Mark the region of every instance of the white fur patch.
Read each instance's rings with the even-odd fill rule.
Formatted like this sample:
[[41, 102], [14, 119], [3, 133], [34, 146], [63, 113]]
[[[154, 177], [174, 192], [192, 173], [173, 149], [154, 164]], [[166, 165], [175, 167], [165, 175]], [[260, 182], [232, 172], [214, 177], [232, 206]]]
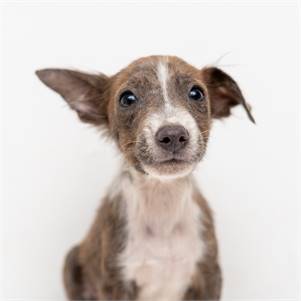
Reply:
[[183, 296], [196, 269], [197, 262], [201, 259], [204, 252], [204, 246], [201, 237], [201, 210], [192, 199], [193, 183], [190, 177], [163, 182], [138, 175], [133, 171], [133, 182], [125, 177], [122, 186], [122, 193], [126, 205], [125, 214], [127, 221], [128, 238], [126, 247], [120, 258], [120, 263], [123, 268], [123, 273], [126, 280], [135, 281], [139, 288], [138, 300], [180, 300]]
[[158, 64], [157, 70], [157, 74], [161, 87], [165, 104], [165, 108], [169, 108], [170, 104], [169, 98], [168, 97], [167, 86], [167, 82], [169, 77], [168, 70], [167, 61], [160, 61]]
[[192, 145], [196, 145], [199, 137], [199, 130], [196, 122], [192, 116], [188, 111], [183, 108], [178, 107], [172, 104], [169, 98], [167, 88], [169, 77], [167, 62], [167, 57], [165, 59], [159, 62], [157, 68], [157, 74], [160, 84], [162, 91], [164, 102], [164, 107], [160, 111], [152, 113], [147, 118], [145, 124], [145, 133], [149, 143], [152, 144], [153, 137], [159, 128], [167, 124], [176, 124], [181, 125], [188, 130], [190, 137], [190, 142]]

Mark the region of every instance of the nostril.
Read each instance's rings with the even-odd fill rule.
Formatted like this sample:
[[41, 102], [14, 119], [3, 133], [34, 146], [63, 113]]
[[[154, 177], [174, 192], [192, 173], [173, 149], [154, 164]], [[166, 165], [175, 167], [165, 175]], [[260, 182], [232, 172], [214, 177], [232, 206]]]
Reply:
[[162, 143], [163, 143], [167, 144], [171, 142], [171, 139], [169, 137], [165, 137], [159, 141]]
[[179, 142], [183, 143], [181, 142], [186, 142], [188, 140], [187, 137], [183, 136], [181, 136], [180, 135]]

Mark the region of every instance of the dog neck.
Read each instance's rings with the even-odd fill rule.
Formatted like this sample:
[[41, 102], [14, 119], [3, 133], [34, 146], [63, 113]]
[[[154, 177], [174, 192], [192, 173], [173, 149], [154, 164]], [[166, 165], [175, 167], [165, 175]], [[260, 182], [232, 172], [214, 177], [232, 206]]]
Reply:
[[191, 174], [181, 178], [165, 179], [160, 179], [138, 172], [132, 167], [124, 166], [118, 180], [113, 186], [111, 190], [115, 193], [118, 191], [126, 206], [127, 218], [130, 220], [134, 220], [139, 224], [147, 231], [162, 235], [169, 235], [181, 222], [185, 218], [185, 214], [191, 210], [193, 192], [195, 188], [193, 178]]

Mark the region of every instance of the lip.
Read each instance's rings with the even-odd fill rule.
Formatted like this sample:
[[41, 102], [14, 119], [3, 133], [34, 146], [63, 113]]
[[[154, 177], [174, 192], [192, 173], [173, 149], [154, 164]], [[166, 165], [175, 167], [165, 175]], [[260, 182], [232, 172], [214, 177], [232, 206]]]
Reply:
[[185, 163], [185, 161], [181, 159], [173, 158], [171, 159], [165, 160], [160, 162], [160, 163], [164, 163], [173, 164]]
[[189, 162], [189, 158], [188, 158], [183, 154], [179, 154], [175, 153], [177, 154], [170, 154], [163, 156], [158, 160], [157, 159], [157, 163], [187, 163], [188, 160]]
[[189, 162], [187, 161], [182, 159], [174, 158], [169, 158], [167, 159], [161, 160], [154, 163], [153, 165], [158, 165], [156, 166], [163, 165], [181, 165], [186, 164]]
[[154, 162], [150, 164], [144, 164], [143, 167], [146, 173], [156, 176], [165, 177], [163, 176], [171, 177], [175, 177], [184, 176], [188, 174], [192, 171], [194, 167], [194, 163], [186, 160], [174, 158], [170, 158], [166, 159], [165, 157], [165, 160]]

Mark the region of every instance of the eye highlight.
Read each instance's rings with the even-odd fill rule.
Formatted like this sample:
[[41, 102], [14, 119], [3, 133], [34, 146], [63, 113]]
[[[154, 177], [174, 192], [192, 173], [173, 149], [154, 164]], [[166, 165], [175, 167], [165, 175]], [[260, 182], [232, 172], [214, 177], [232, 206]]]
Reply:
[[123, 92], [120, 96], [119, 100], [120, 106], [124, 107], [128, 107], [132, 105], [138, 101], [138, 99], [130, 90], [126, 90], [128, 91]]
[[188, 94], [189, 98], [194, 101], [200, 101], [204, 100], [205, 96], [204, 91], [203, 93], [203, 89], [196, 85], [194, 85], [191, 89]]

